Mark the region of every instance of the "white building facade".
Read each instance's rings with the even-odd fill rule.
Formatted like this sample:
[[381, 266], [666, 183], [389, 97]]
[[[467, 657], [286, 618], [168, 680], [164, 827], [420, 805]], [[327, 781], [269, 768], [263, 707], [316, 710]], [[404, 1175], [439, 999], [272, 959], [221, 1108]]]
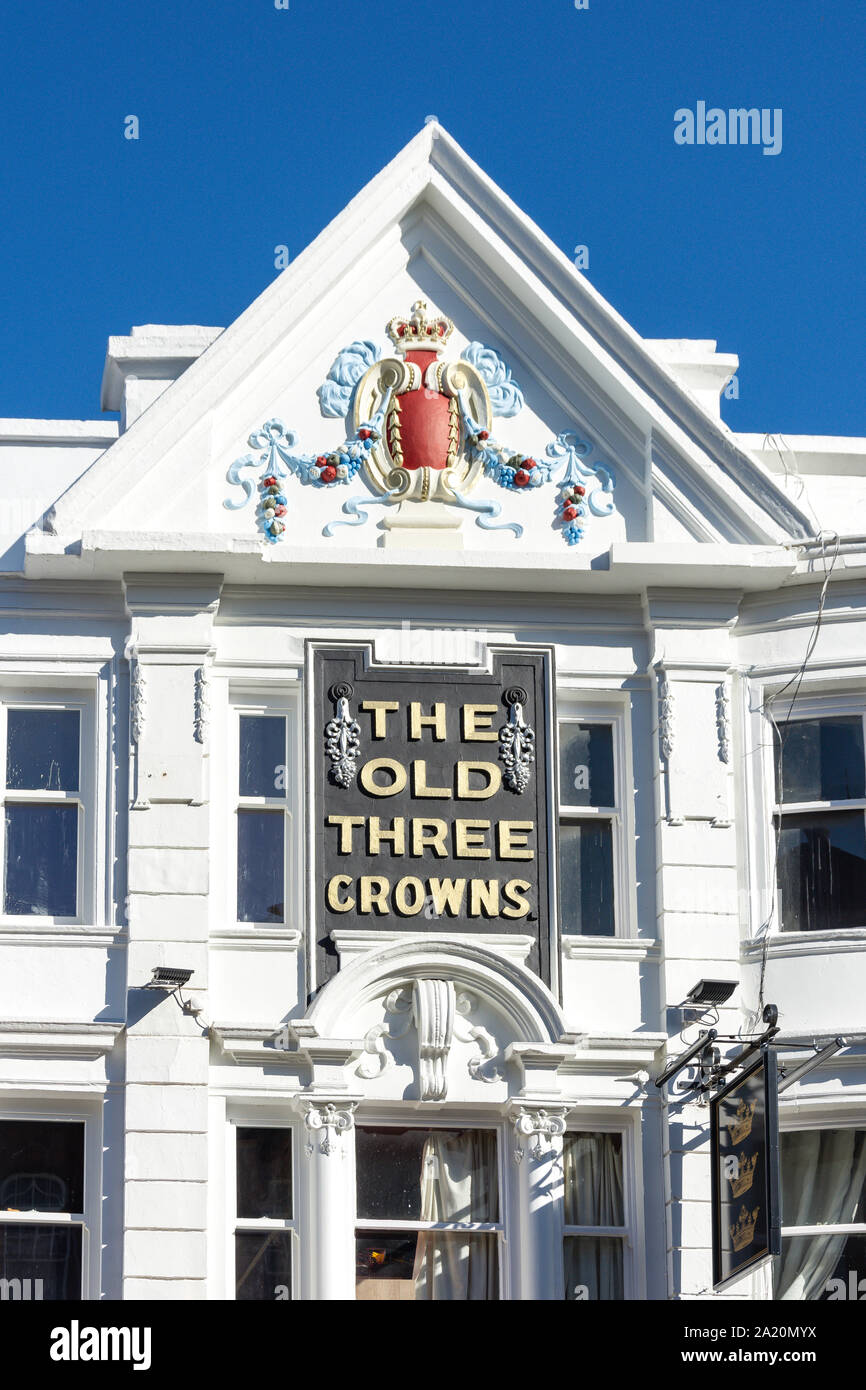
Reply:
[[228, 329], [146, 326], [109, 341], [102, 397], [115, 422], [1, 421], [0, 727], [5, 785], [0, 971], [0, 1275], [10, 1296], [76, 1299], [653, 1299], [712, 1297], [708, 1112], [698, 1095], [653, 1080], [698, 1034], [678, 1008], [701, 978], [736, 986], [719, 1011], [722, 1061], [762, 1029], [763, 1006], [778, 1005], [780, 1062], [803, 1057], [785, 1044], [849, 1041], [781, 1097], [783, 1256], [727, 1286], [721, 1297], [813, 1300], [866, 1278], [866, 700], [866, 439], [736, 436], [720, 419], [719, 398], [738, 366], [712, 342], [643, 340], [437, 125], [430, 123]]

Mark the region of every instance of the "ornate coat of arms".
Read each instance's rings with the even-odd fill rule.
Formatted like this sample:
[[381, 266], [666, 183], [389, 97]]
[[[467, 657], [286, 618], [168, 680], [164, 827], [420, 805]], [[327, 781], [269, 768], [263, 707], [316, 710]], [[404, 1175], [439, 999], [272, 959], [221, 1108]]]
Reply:
[[327, 454], [297, 453], [297, 437], [278, 419], [271, 419], [249, 436], [249, 445], [259, 453], [234, 460], [227, 472], [228, 481], [243, 488], [244, 498], [224, 502], [231, 509], [243, 508], [252, 497], [255, 488], [247, 473], [257, 472], [260, 522], [266, 540], [277, 543], [291, 531], [291, 507], [285, 483], [293, 476], [303, 484], [330, 489], [355, 483], [366, 486], [343, 502], [343, 516], [326, 524], [323, 534], [330, 537], [338, 526], [364, 524], [370, 507], [407, 502], [438, 503], [474, 511], [478, 525], [522, 535], [524, 527], [515, 520], [497, 521], [503, 505], [492, 498], [470, 498], [483, 478], [515, 494], [554, 481], [559, 487], [553, 521], [569, 545], [581, 540], [588, 512], [601, 517], [614, 512], [614, 473], [606, 463], [589, 461], [593, 446], [572, 431], [560, 434], [538, 459], [509, 450], [492, 437], [493, 416], [514, 417], [523, 407], [523, 395], [497, 351], [473, 341], [455, 361], [442, 358], [454, 325], [445, 315], [428, 315], [426, 303], [418, 301], [409, 315], [393, 317], [386, 328], [395, 353], [384, 356], [374, 342], [356, 341], [340, 352], [319, 392], [320, 409], [325, 417], [345, 417], [352, 430], [341, 446]]

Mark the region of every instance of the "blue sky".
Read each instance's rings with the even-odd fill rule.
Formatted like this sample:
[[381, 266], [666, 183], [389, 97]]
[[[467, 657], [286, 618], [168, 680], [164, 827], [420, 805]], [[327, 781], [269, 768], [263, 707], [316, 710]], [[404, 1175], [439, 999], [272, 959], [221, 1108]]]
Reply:
[[[0, 17], [0, 314], [0, 416], [95, 418], [106, 338], [147, 322], [227, 324], [274, 278], [274, 246], [285, 243], [295, 256], [432, 113], [565, 252], [587, 245], [590, 281], [647, 337], [707, 337], [740, 356], [739, 400], [724, 402], [724, 416], [735, 430], [866, 435], [862, 339], [866, 310], [863, 97], [866, 9], [861, 0], [733, 0], [714, 6], [654, 0], [594, 0], [582, 11], [570, 0], [483, 0], [407, 6], [373, 0], [291, 0], [287, 11], [268, 0], [76, 0], [5, 0]], [[765, 156], [760, 146], [676, 145], [674, 112], [706, 106], [782, 108], [781, 153]], [[140, 139], [124, 140], [124, 117], [138, 115]]]

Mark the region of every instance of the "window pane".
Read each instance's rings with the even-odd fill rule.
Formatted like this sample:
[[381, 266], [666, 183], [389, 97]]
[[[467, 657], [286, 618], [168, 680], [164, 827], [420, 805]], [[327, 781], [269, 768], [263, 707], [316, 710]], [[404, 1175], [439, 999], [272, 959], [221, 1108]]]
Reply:
[[783, 1132], [780, 1136], [780, 1154], [782, 1185], [782, 1222], [787, 1226], [866, 1222], [866, 1129], [843, 1128], [836, 1130], [814, 1130]]
[[77, 912], [78, 807], [74, 804], [40, 805], [6, 805], [6, 850], [4, 912], [16, 915], [35, 914], [73, 918]]
[[623, 1300], [623, 1241], [616, 1237], [566, 1236], [564, 1244], [565, 1285], [565, 1301], [600, 1301]]
[[559, 822], [559, 850], [561, 926], [564, 933], [614, 935], [613, 856], [612, 825], [607, 821]]
[[9, 709], [7, 713], [7, 787], [13, 789], [77, 791], [79, 787], [79, 757], [80, 713], [75, 710]]
[[779, 756], [776, 760], [777, 800], [784, 802], [824, 801], [865, 797], [864, 780], [866, 773], [864, 765], [863, 723], [860, 715], [819, 719], [790, 721], [779, 726], [780, 738], [776, 735], [777, 747], [781, 742], [781, 780], [779, 776]]
[[364, 1232], [356, 1240], [356, 1296], [357, 1300], [446, 1301], [496, 1301], [499, 1297], [498, 1244], [496, 1235], [435, 1232]]
[[866, 925], [866, 822], [862, 811], [787, 815], [782, 820], [778, 860], [779, 908], [783, 930], [809, 930], [832, 929]]
[[264, 1217], [289, 1219], [292, 1215], [292, 1163], [291, 1130], [278, 1128], [239, 1128], [237, 1132], [237, 1214], [239, 1218], [257, 1218]]
[[0, 1121], [0, 1214], [3, 1210], [83, 1213], [84, 1124], [79, 1122], [23, 1121]]
[[863, 1300], [866, 1290], [866, 1235], [828, 1234], [782, 1238], [782, 1257], [775, 1263], [774, 1298], [778, 1300], [829, 1301]]
[[0, 1280], [30, 1281], [30, 1285], [5, 1285], [7, 1298], [28, 1297], [35, 1301], [79, 1300], [81, 1296], [82, 1231], [80, 1226], [30, 1225], [0, 1222]]
[[566, 1225], [585, 1226], [620, 1226], [624, 1224], [622, 1161], [622, 1138], [620, 1134], [589, 1133], [568, 1133], [564, 1139], [563, 1155], [564, 1173], [564, 1220]]
[[491, 1131], [425, 1130], [365, 1127], [357, 1130], [357, 1217], [458, 1222], [494, 1222], [498, 1220], [498, 1189], [496, 1159], [496, 1135]]
[[282, 922], [284, 918], [284, 814], [280, 811], [238, 810], [238, 920], [245, 922]]
[[240, 716], [239, 794], [243, 796], [265, 796], [286, 798], [286, 720], [284, 716]]
[[598, 724], [581, 724], [568, 722], [560, 724], [560, 797], [562, 805], [609, 807], [615, 806], [612, 729], [610, 725]]
[[291, 1297], [291, 1234], [287, 1232], [244, 1232], [236, 1234], [236, 1296], [237, 1300], [283, 1301]]

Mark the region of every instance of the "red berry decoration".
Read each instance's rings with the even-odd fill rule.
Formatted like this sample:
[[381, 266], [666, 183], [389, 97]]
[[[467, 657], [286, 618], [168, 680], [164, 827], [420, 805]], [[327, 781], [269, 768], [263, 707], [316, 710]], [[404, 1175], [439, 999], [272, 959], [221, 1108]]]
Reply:
[[585, 487], [581, 485], [577, 485], [575, 489], [578, 496], [582, 497], [585, 495], [586, 491]]
[[530, 477], [529, 472], [522, 468], [517, 470], [514, 476], [514, 482], [515, 486], [524, 487], [529, 483]]
[[362, 429], [358, 431], [358, 437], [363, 440], [365, 440], [371, 437], [371, 431], [368, 429]]
[[525, 458], [523, 464], [523, 465], [526, 470], [530, 470], [536, 466], [536, 461], [531, 458]]
[[319, 467], [324, 467], [327, 463], [327, 456], [317, 456], [316, 463]]
[[270, 475], [265, 477], [262, 484], [266, 487], [276, 485], [277, 480], [275, 476]]
[[279, 504], [275, 509], [275, 516], [281, 516], [285, 515], [287, 510], [285, 505]]
[[336, 468], [332, 465], [323, 466], [321, 473], [321, 482], [328, 484], [335, 481], [337, 475]]
[[578, 510], [574, 505], [571, 504], [564, 506], [563, 513], [564, 518], [570, 521], [574, 519], [578, 516]]
[[480, 440], [486, 440], [489, 436], [489, 432], [485, 430], [481, 430], [476, 437]]

